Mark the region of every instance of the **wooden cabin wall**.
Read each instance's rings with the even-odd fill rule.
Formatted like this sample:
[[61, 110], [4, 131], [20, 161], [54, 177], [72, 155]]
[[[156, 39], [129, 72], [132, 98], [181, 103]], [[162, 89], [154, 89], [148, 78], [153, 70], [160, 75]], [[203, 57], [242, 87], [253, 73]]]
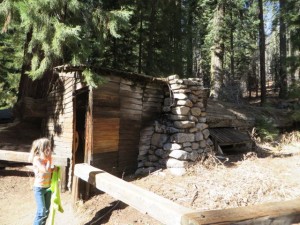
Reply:
[[143, 99], [143, 105], [142, 122], [142, 126], [148, 126], [153, 124], [153, 121], [161, 117], [162, 115], [162, 108], [164, 100], [164, 89], [167, 88], [167, 85], [158, 84], [150, 83], [151, 84], [147, 84], [144, 90]]
[[101, 85], [93, 91], [93, 147], [92, 160], [91, 164], [94, 166], [102, 169], [113, 174], [117, 174], [118, 158], [119, 135], [120, 119], [120, 94], [119, 96], [120, 78], [113, 76], [109, 76], [105, 78], [105, 83]]
[[130, 173], [134, 171], [137, 166], [137, 161], [139, 141], [142, 119], [143, 101], [142, 103], [143, 95], [143, 88], [141, 84], [130, 81], [121, 78], [120, 89], [120, 109], [121, 113], [120, 130], [120, 137], [119, 150], [118, 161], [119, 173]]
[[94, 120], [93, 125], [93, 156], [92, 165], [117, 175], [124, 173], [130, 173], [134, 172], [137, 166], [137, 162], [140, 134], [142, 127], [151, 122], [160, 115], [163, 101], [163, 95], [162, 86], [155, 84], [147, 84], [135, 82], [115, 76], [106, 77], [107, 82], [97, 88], [93, 93], [93, 116]]
[[56, 155], [72, 159], [73, 135], [73, 95], [75, 83], [75, 78], [71, 77], [59, 76], [56, 81], [52, 89], [47, 98], [48, 102], [47, 112], [48, 112], [47, 118], [44, 124], [44, 129], [46, 134], [51, 140], [53, 144], [53, 149]]

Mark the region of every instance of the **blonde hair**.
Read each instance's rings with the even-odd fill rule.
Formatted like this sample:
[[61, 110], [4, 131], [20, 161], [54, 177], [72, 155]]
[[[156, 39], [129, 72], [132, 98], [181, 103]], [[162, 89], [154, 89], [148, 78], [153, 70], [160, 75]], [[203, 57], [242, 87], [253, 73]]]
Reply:
[[39, 138], [41, 139], [34, 140], [31, 147], [30, 153], [28, 159], [29, 162], [32, 162], [34, 157], [37, 156], [39, 156], [42, 152], [43, 154], [48, 147], [52, 148], [51, 147], [51, 143], [49, 139], [47, 138]]

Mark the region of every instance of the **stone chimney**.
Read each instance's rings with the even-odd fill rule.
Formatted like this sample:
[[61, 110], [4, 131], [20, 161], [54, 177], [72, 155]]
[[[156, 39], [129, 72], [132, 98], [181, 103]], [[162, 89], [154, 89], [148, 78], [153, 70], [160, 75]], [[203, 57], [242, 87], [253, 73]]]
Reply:
[[135, 174], [143, 174], [151, 172], [161, 168], [168, 168], [174, 174], [179, 175], [183, 175], [186, 171], [189, 162], [195, 162], [204, 156], [210, 149], [213, 144], [209, 137], [209, 133], [208, 126], [206, 122], [206, 106], [208, 95], [208, 90], [203, 87], [202, 79], [198, 78], [179, 79], [178, 75], [168, 76], [167, 80], [169, 89], [165, 94], [164, 104], [162, 110], [162, 116], [159, 120], [155, 121], [153, 125], [146, 127], [141, 131], [140, 140], [138, 162], [138, 168]]

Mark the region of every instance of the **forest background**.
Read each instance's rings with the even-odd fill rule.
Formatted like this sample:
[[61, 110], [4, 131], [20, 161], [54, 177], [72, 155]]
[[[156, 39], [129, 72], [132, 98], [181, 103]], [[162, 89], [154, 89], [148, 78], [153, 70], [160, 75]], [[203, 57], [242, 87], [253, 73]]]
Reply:
[[265, 1], [261, 0], [138, 0], [97, 0], [82, 1], [78, 0], [0, 0], [0, 22], [1, 26], [0, 43], [0, 108], [11, 107], [22, 97], [19, 91], [19, 83], [25, 75], [34, 80], [38, 79], [51, 72], [52, 68], [64, 64], [78, 65], [83, 64], [88, 67], [84, 72], [85, 79], [91, 85], [97, 85], [98, 77], [93, 72], [96, 67], [106, 67], [159, 77], [177, 74], [181, 77], [203, 77], [205, 86], [210, 88], [212, 98], [241, 103], [243, 97], [247, 96], [251, 97], [251, 91], [255, 92], [255, 97], [259, 96], [261, 105], [266, 105], [267, 90], [271, 89], [279, 98], [300, 97], [299, 75], [300, 57], [300, 2], [296, 0]]
[[[287, 105], [281, 104], [280, 108], [293, 107], [293, 119], [298, 126], [298, 133], [290, 133], [277, 142], [257, 149], [282, 149], [281, 158], [267, 151], [270, 157], [265, 157], [265, 151], [257, 151], [259, 158], [254, 155], [243, 155], [243, 160], [236, 163], [237, 167], [212, 165], [213, 169], [206, 169], [200, 165], [191, 168], [189, 176], [181, 177], [160, 176], [153, 174], [135, 182], [141, 186], [164, 197], [198, 210], [210, 210], [251, 205], [272, 200], [281, 201], [299, 197], [299, 167], [300, 81], [300, 0], [294, 0], [59, 0], [0, 0], [0, 110], [12, 107], [28, 93], [22, 92], [22, 86], [28, 78], [38, 81], [46, 76], [51, 77], [53, 67], [65, 64], [78, 65], [87, 65], [84, 74], [86, 81], [92, 86], [97, 85], [101, 74], [96, 74], [97, 67], [104, 67], [158, 77], [165, 77], [177, 73], [181, 78], [194, 77], [202, 78], [205, 86], [210, 89], [210, 95], [212, 99], [227, 101], [237, 104], [247, 103], [247, 99], [255, 99], [262, 106], [269, 107], [270, 96], [277, 98], [286, 103], [292, 100], [298, 104]], [[34, 207], [27, 175], [11, 176], [11, 170], [7, 170], [7, 175], [1, 177], [0, 188], [3, 199], [1, 224], [26, 223], [25, 218], [31, 224]], [[97, 196], [82, 207], [78, 214], [84, 223], [98, 221], [103, 214], [103, 209], [113, 205], [114, 200], [104, 195]], [[108, 224], [123, 221], [127, 224], [158, 224], [128, 207], [123, 210], [115, 210]], [[273, 122], [261, 121], [263, 136], [271, 139], [276, 132]], [[79, 220], [72, 214], [65, 212], [62, 217], [70, 223], [70, 219]], [[284, 140], [298, 143], [283, 148]], [[22, 206], [24, 210], [15, 210], [16, 205]], [[252, 114], [259, 114], [254, 109]], [[208, 167], [211, 160], [206, 160]], [[24, 204], [24, 197], [29, 200]]]

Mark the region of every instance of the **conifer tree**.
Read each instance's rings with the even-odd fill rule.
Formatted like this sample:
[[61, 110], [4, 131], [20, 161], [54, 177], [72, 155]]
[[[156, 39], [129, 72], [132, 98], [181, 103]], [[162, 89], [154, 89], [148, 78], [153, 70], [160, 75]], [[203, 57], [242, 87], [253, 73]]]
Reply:
[[[23, 66], [31, 78], [36, 79], [42, 77], [45, 72], [53, 67], [63, 63], [80, 64], [93, 61], [91, 59], [101, 55], [104, 47], [103, 39], [109, 34], [118, 38], [117, 28], [119, 23], [125, 23], [129, 18], [130, 14], [128, 11], [119, 9], [108, 11], [104, 11], [101, 2], [95, 1], [82, 2], [77, 0], [68, 1], [60, 0], [37, 0], [19, 1], [5, 0], [0, 5], [2, 9], [2, 15], [5, 14], [6, 18], [11, 17], [11, 21], [19, 19], [19, 34], [23, 33], [27, 34], [24, 46], [29, 46], [25, 48], [25, 59], [29, 59], [30, 65]], [[29, 62], [24, 60], [25, 64]]]

